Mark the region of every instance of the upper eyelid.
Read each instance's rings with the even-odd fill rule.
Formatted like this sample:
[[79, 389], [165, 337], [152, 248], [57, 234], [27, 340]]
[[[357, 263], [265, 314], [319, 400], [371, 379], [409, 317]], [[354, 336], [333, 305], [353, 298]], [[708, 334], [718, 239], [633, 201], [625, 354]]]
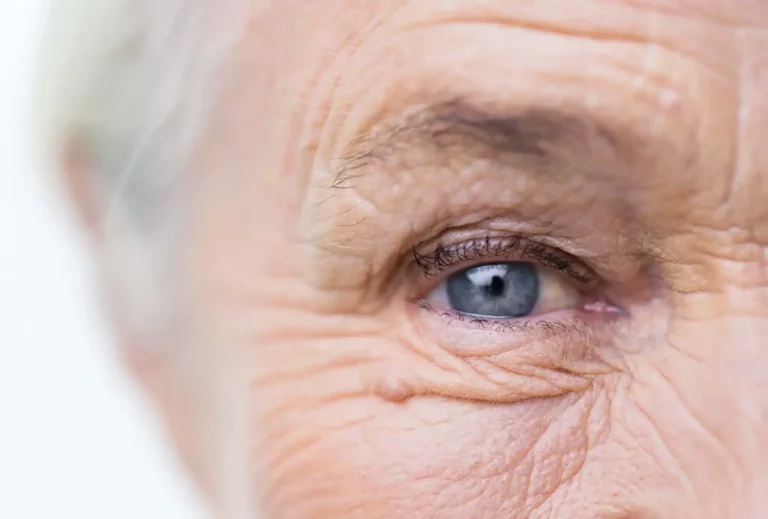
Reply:
[[[584, 285], [593, 284], [600, 279], [595, 272], [576, 258], [561, 250], [520, 236], [493, 237], [488, 236], [469, 240], [447, 247], [438, 244], [430, 255], [419, 252], [416, 248], [412, 249], [413, 260], [427, 277], [432, 277], [445, 270], [460, 266], [467, 268], [472, 267], [472, 263], [485, 258], [489, 260], [498, 259], [508, 259], [513, 256], [519, 261], [528, 261], [535, 262], [558, 271], [563, 271]], [[558, 260], [563, 263], [555, 264]]]
[[[470, 254], [481, 258], [492, 254], [491, 245], [492, 237], [486, 237], [482, 239], [474, 239], [455, 244], [448, 247], [438, 243], [434, 248], [431, 254], [421, 254], [415, 246], [412, 250], [412, 254], [416, 263], [428, 277], [432, 276], [438, 273], [446, 267], [450, 267], [462, 261], [467, 261]], [[522, 238], [517, 237], [512, 237], [507, 250], [513, 249]], [[484, 249], [479, 249], [477, 245], [485, 248], [485, 253], [478, 253]], [[497, 249], [497, 253], [502, 252]]]

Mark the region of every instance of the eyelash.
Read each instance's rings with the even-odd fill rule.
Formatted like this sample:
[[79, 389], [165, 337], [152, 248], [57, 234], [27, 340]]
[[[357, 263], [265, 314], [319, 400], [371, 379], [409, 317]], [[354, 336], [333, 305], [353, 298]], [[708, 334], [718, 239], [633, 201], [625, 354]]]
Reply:
[[[556, 359], [567, 371], [574, 361], [585, 369], [601, 369], [603, 352], [610, 351], [614, 335], [623, 325], [627, 312], [612, 302], [610, 286], [605, 279], [578, 258], [559, 249], [526, 237], [512, 235], [502, 236], [490, 234], [454, 244], [438, 244], [427, 253], [423, 249], [412, 248], [413, 267], [420, 270], [421, 283], [417, 281], [409, 301], [415, 325], [424, 333], [433, 336], [443, 348], [463, 356], [489, 357], [513, 351], [529, 351]], [[509, 261], [528, 261], [562, 273], [574, 280], [571, 284], [579, 293], [579, 304], [552, 311], [515, 318], [488, 318], [465, 314], [443, 305], [435, 306], [429, 296], [436, 287], [437, 282], [445, 282], [446, 277], [461, 270], [484, 264]]]
[[412, 252], [415, 262], [428, 279], [446, 270], [452, 269], [459, 265], [475, 262], [484, 258], [494, 258], [503, 259], [512, 256], [517, 260], [528, 260], [565, 273], [583, 284], [593, 284], [598, 277], [590, 269], [568, 254], [552, 247], [519, 236], [505, 237], [497, 237], [488, 236], [449, 246], [438, 245], [432, 254], [421, 254], [414, 248]]
[[544, 336], [551, 337], [570, 332], [582, 332], [581, 324], [574, 321], [564, 321], [528, 320], [488, 319], [465, 315], [456, 312], [438, 311], [424, 300], [419, 300], [418, 304], [422, 309], [441, 314], [447, 320], [449, 325], [457, 322], [478, 329], [487, 329], [499, 333], [520, 333], [531, 334], [536, 333]]

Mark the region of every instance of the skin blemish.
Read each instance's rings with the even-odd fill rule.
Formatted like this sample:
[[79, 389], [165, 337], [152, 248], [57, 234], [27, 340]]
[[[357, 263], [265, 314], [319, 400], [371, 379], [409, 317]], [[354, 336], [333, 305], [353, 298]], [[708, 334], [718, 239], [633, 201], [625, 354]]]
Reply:
[[407, 376], [402, 370], [389, 365], [381, 371], [365, 373], [364, 375], [366, 386], [370, 388], [372, 394], [384, 400], [394, 403], [403, 403], [418, 394], [418, 385], [413, 376]]

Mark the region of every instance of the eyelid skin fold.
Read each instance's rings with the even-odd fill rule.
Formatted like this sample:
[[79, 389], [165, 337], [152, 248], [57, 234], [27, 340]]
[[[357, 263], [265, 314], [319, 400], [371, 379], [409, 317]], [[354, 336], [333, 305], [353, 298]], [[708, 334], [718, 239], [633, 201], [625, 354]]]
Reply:
[[520, 236], [496, 236], [486, 235], [485, 237], [470, 239], [461, 243], [449, 245], [437, 244], [431, 253], [419, 252], [416, 248], [412, 249], [413, 260], [427, 278], [431, 278], [443, 272], [459, 266], [463, 268], [471, 267], [471, 262], [487, 262], [508, 260], [529, 261], [566, 273], [581, 284], [589, 285], [599, 281], [598, 276], [588, 267], [569, 254], [548, 245]]
[[[513, 235], [501, 236], [486, 235], [450, 244], [437, 244], [429, 251], [412, 249], [413, 257], [423, 284], [429, 284], [428, 295], [451, 275], [477, 265], [517, 261], [530, 262], [584, 296], [569, 297], [561, 307], [550, 306], [541, 312], [518, 318], [486, 318], [462, 314], [442, 305], [437, 306], [422, 292], [410, 302], [408, 311], [412, 332], [406, 340], [415, 350], [425, 350], [414, 359], [403, 363], [403, 372], [379, 388], [385, 394], [397, 395], [400, 400], [408, 387], [415, 393], [435, 393], [453, 397], [473, 391], [490, 401], [515, 401], [527, 398], [559, 395], [567, 392], [583, 390], [593, 377], [613, 370], [602, 359], [602, 353], [610, 349], [615, 325], [622, 316], [600, 293], [602, 280], [592, 270], [570, 254], [528, 238]], [[446, 362], [423, 362], [424, 357], [449, 357], [448, 365], [455, 365], [449, 371], [461, 371], [452, 375], [444, 373]], [[450, 390], [443, 387], [449, 382], [463, 389]]]

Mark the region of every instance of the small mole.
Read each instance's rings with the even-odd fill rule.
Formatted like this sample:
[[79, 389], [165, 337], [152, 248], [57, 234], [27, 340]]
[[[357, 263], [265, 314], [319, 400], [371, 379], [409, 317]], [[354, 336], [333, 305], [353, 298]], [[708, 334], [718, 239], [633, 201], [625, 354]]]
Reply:
[[383, 373], [378, 375], [376, 380], [372, 385], [373, 393], [383, 399], [393, 403], [403, 403], [417, 394], [416, 385], [406, 380], [406, 378], [397, 374], [393, 368], [389, 368]]

